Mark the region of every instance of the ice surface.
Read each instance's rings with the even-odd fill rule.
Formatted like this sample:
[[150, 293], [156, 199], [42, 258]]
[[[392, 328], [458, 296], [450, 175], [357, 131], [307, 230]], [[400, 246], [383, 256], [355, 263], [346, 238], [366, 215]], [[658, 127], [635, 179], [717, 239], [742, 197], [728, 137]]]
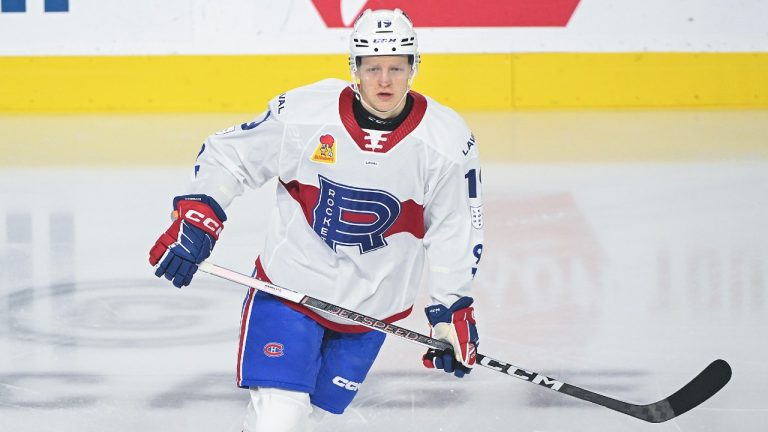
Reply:
[[[716, 358], [725, 358], [734, 368], [734, 379], [719, 395], [678, 419], [656, 426], [481, 368], [462, 380], [421, 368], [421, 347], [390, 337], [355, 401], [343, 416], [328, 416], [319, 431], [648, 431], [762, 431], [768, 422], [767, 373], [766, 366], [768, 227], [768, 163], [748, 161], [612, 164], [511, 164], [486, 160], [483, 171], [486, 241], [476, 289], [481, 353], [628, 401], [648, 403], [670, 395]], [[234, 385], [235, 353], [243, 288], [200, 273], [190, 287], [179, 290], [153, 276], [146, 257], [149, 248], [168, 223], [170, 199], [189, 177], [189, 168], [18, 168], [0, 169], [0, 431], [36, 432], [135, 431], [238, 431], [247, 395]], [[275, 183], [239, 199], [228, 211], [230, 220], [210, 261], [248, 273], [261, 243]], [[400, 324], [424, 332], [423, 295], [413, 315]]]

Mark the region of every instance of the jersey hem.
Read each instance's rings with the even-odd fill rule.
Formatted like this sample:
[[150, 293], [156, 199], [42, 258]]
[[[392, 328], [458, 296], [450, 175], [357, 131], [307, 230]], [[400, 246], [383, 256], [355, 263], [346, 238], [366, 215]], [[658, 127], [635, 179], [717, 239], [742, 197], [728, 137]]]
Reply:
[[[280, 298], [276, 298], [281, 302], [292, 309], [307, 316], [325, 328], [335, 331], [345, 333], [366, 333], [374, 330], [368, 327], [360, 325], [351, 325], [341, 324], [324, 318], [319, 314], [303, 306]], [[412, 306], [406, 310], [382, 320], [388, 324], [390, 324], [405, 318], [411, 314], [413, 308]]]
[[[337, 323], [322, 317], [321, 315], [299, 304], [274, 296], [272, 296], [290, 308], [305, 315], [325, 328], [335, 331], [345, 333], [364, 333], [374, 330], [361, 325], [349, 325]], [[407, 309], [382, 320], [388, 324], [396, 322], [409, 316], [413, 309], [413, 305]], [[256, 278], [266, 282], [273, 283], [266, 274], [264, 270], [259, 257], [255, 260], [256, 274]]]

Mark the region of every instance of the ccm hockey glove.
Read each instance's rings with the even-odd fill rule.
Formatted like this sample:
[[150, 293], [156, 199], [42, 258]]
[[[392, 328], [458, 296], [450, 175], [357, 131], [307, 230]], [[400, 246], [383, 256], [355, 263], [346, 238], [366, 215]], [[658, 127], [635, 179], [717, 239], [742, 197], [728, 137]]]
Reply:
[[173, 222], [166, 232], [161, 235], [149, 252], [149, 260], [150, 264], [157, 267], [155, 273], [157, 277], [164, 276], [178, 288], [189, 285], [199, 263], [208, 258], [223, 227], [226, 216], [222, 208], [210, 197], [206, 195], [186, 195], [176, 197], [173, 202], [174, 210], [172, 214]]
[[428, 307], [424, 310], [431, 326], [430, 337], [452, 343], [453, 351], [448, 350], [442, 351], [431, 349], [423, 356], [423, 362], [426, 367], [442, 369], [446, 372], [451, 373], [460, 378], [471, 372], [476, 360], [476, 351], [479, 341], [474, 315], [474, 310], [471, 306], [473, 302], [472, 297], [462, 297], [449, 308], [442, 305], [436, 305]]

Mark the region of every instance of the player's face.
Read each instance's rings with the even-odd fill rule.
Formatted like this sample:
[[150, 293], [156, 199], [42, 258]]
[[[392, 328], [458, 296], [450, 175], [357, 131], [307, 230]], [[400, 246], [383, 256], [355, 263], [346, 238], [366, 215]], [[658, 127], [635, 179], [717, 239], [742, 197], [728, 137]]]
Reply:
[[405, 104], [404, 96], [408, 89], [408, 83], [412, 72], [412, 68], [408, 61], [408, 56], [367, 56], [361, 58], [361, 64], [358, 68], [357, 77], [360, 83], [359, 88], [361, 96], [368, 105], [379, 111], [391, 111], [385, 114], [380, 112], [371, 113], [381, 118], [391, 118], [400, 114]]

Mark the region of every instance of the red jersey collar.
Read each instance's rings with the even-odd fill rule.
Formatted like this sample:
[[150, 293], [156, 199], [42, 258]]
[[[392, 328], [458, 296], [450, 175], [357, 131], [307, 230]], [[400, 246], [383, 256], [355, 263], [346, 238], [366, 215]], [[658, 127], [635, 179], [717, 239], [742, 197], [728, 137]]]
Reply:
[[339, 99], [339, 113], [343, 124], [349, 134], [361, 150], [369, 152], [381, 153], [385, 153], [390, 150], [406, 136], [410, 133], [419, 125], [425, 114], [427, 106], [426, 98], [420, 94], [410, 90], [409, 94], [413, 97], [413, 106], [411, 111], [402, 123], [393, 131], [387, 134], [387, 139], [380, 144], [384, 147], [375, 151], [365, 147], [368, 144], [365, 138], [368, 134], [360, 128], [355, 118], [352, 105], [355, 95], [351, 87], [346, 87], [341, 93]]

